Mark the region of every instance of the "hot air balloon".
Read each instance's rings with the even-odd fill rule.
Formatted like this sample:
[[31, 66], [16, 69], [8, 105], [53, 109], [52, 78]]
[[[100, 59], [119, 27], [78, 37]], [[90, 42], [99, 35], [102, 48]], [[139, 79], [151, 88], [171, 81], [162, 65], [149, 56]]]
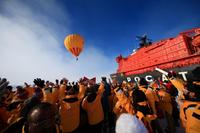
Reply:
[[66, 48], [70, 53], [76, 57], [76, 60], [78, 60], [78, 57], [82, 51], [84, 46], [84, 41], [83, 37], [79, 36], [81, 35], [75, 34], [71, 34], [67, 36], [64, 41], [64, 44]]

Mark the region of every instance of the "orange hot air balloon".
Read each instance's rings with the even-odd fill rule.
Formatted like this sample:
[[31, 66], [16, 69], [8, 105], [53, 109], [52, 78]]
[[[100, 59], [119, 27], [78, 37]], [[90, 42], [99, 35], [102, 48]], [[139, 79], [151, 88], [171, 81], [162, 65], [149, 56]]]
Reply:
[[64, 41], [64, 44], [66, 48], [71, 54], [75, 56], [78, 61], [78, 57], [82, 51], [84, 46], [84, 41], [83, 37], [79, 36], [81, 35], [75, 34], [71, 34], [67, 36]]

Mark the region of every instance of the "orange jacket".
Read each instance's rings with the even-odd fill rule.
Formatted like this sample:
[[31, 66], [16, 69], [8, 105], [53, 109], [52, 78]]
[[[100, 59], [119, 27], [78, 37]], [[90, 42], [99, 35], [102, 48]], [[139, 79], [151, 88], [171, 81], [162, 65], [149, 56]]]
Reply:
[[143, 91], [145, 93], [147, 89], [148, 88], [146, 88], [143, 86], [139, 85], [138, 88], [139, 86], [139, 90]]
[[30, 86], [25, 88], [26, 89], [28, 93], [28, 97], [31, 97], [34, 93], [34, 88]]
[[171, 78], [169, 79], [172, 84], [180, 91], [182, 91], [184, 88], [184, 81], [180, 80], [182, 79], [175, 78]]
[[154, 103], [159, 101], [157, 94], [150, 88], [147, 88], [147, 89], [142, 86], [139, 86], [139, 89], [143, 91], [145, 94], [149, 104], [154, 114], [156, 114], [157, 113], [155, 105], [156, 104]]
[[61, 116], [61, 128], [63, 132], [71, 132], [78, 128], [80, 121], [80, 104], [81, 100], [75, 101], [77, 102], [69, 103], [62, 100], [60, 103], [60, 107], [59, 112]]
[[66, 94], [65, 95], [66, 89], [66, 85], [65, 84], [61, 84], [59, 90], [59, 99], [61, 99], [65, 98]]
[[158, 94], [160, 98], [159, 103], [158, 103], [161, 109], [166, 112], [170, 114], [172, 114], [173, 108], [171, 102], [171, 95], [164, 90], [162, 90], [162, 89], [158, 91]]
[[55, 105], [58, 100], [58, 98], [59, 92], [57, 88], [52, 88], [52, 92], [49, 91], [51, 90], [48, 90], [42, 89], [43, 93], [43, 101], [46, 102], [50, 103], [54, 105]]
[[83, 99], [84, 98], [86, 89], [84, 85], [79, 84], [79, 92], [78, 97], [79, 99]]
[[127, 113], [131, 114], [135, 114], [134, 109], [133, 107], [130, 99], [124, 95], [124, 93], [120, 91], [121, 92], [117, 92], [115, 91], [116, 96], [118, 100], [118, 101], [114, 108], [114, 112], [119, 109], [119, 110], [123, 110], [120, 108], [123, 108]]
[[186, 133], [200, 133], [200, 103], [193, 109], [195, 110], [189, 110], [187, 111], [186, 109], [186, 115], [187, 119], [186, 126]]
[[186, 133], [199, 133], [200, 131], [200, 123], [199, 125], [200, 121], [200, 102], [196, 102], [184, 100], [182, 104], [181, 106], [180, 104], [180, 118], [182, 126], [186, 129]]
[[104, 117], [103, 106], [102, 108], [101, 100], [102, 94], [104, 91], [104, 84], [101, 84], [98, 90], [97, 95], [94, 101], [93, 102], [89, 102], [87, 101], [87, 97], [84, 98], [82, 103], [82, 107], [85, 111], [86, 110], [88, 116], [88, 120], [90, 125], [95, 125], [101, 122], [102, 120], [103, 122]]
[[155, 106], [155, 102], [159, 102], [159, 100], [157, 94], [150, 88], [149, 87], [146, 91], [145, 95], [146, 95], [148, 102], [154, 114], [157, 114], [157, 111]]
[[184, 99], [183, 90], [185, 88], [184, 85], [185, 85], [184, 81], [180, 80], [182, 79], [175, 78], [171, 78], [169, 79], [172, 84], [177, 88], [180, 94], [180, 98], [183, 99]]
[[117, 103], [116, 101], [115, 107], [114, 105], [113, 111], [116, 115], [117, 119], [122, 113], [127, 113], [127, 112], [121, 105], [120, 101], [118, 101]]

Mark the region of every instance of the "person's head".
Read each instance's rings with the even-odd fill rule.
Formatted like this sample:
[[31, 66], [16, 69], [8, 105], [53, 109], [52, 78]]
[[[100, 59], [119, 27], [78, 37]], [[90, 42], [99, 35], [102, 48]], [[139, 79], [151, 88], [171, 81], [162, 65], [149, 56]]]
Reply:
[[171, 70], [172, 71], [169, 71], [167, 76], [170, 78], [176, 78], [177, 76], [176, 72]]
[[143, 123], [138, 119], [137, 119], [135, 115], [125, 114], [126, 113], [122, 114], [121, 114], [117, 120], [116, 124], [116, 128], [115, 129], [116, 133], [146, 133], [148, 132]]
[[94, 86], [90, 86], [89, 89], [88, 87], [86, 92], [87, 100], [89, 103], [94, 101], [97, 95], [97, 93], [96, 93], [98, 89], [99, 86], [97, 85], [92, 85]]
[[46, 82], [46, 85], [50, 84], [49, 83], [48, 79]]
[[107, 82], [106, 77], [102, 77], [102, 81], [105, 82]]
[[63, 80], [60, 80], [60, 84], [63, 84]]
[[189, 100], [193, 100], [197, 99], [200, 100], [200, 85], [195, 84], [191, 81], [187, 82], [187, 83], [184, 90], [184, 94], [185, 98]]
[[87, 100], [89, 103], [93, 102], [96, 98], [97, 94], [94, 92], [90, 92], [86, 94], [87, 96]]
[[33, 95], [39, 99], [42, 99], [43, 95], [43, 93], [41, 89], [42, 88], [36, 87], [38, 88], [34, 88], [34, 94]]
[[57, 79], [55, 81], [57, 86], [59, 84], [59, 80]]
[[148, 86], [148, 82], [144, 79], [146, 78], [141, 78], [139, 81], [139, 85], [142, 86], [147, 87]]
[[17, 97], [22, 100], [24, 100], [28, 98], [28, 94], [26, 90], [21, 86], [17, 86], [16, 89], [17, 87]]
[[73, 88], [77, 94], [79, 91], [79, 87], [77, 83], [77, 81], [73, 86]]
[[3, 93], [1, 93], [0, 98], [1, 103], [2, 102], [6, 100], [10, 92], [8, 89], [5, 89]]
[[17, 91], [18, 92], [22, 92], [23, 91], [23, 87], [22, 86], [18, 86], [16, 87]]
[[7, 86], [6, 89], [10, 91], [8, 92], [12, 92], [13, 87], [11, 86]]
[[29, 133], [53, 133], [55, 129], [56, 122], [55, 121], [55, 108], [49, 103], [41, 103], [36, 106], [29, 112], [27, 121], [26, 125]]
[[127, 83], [128, 82], [124, 81], [122, 83], [122, 88], [127, 88]]
[[127, 85], [129, 90], [132, 90], [134, 87], [134, 82], [129, 82], [128, 85]]
[[66, 95], [75, 95], [76, 93], [74, 87], [70, 86], [72, 87], [66, 92]]
[[99, 86], [97, 85], [93, 85], [88, 87], [87, 86], [86, 95], [90, 93], [96, 93], [96, 91], [97, 91]]
[[65, 78], [64, 78], [60, 81], [63, 81], [59, 84], [65, 84], [65, 86], [68, 82], [69, 81]]
[[145, 93], [142, 91], [137, 89], [133, 91], [132, 94], [133, 102], [134, 104], [138, 104], [138, 103], [147, 101], [147, 99]]

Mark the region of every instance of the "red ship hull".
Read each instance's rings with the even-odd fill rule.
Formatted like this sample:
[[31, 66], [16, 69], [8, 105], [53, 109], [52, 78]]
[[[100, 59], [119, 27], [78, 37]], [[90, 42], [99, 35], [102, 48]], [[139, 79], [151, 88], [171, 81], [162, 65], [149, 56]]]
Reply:
[[164, 70], [174, 70], [178, 72], [186, 72], [187, 70], [187, 77], [190, 77], [190, 71], [191, 71], [197, 67], [200, 66], [200, 28], [195, 28], [181, 33], [177, 36], [178, 37], [165, 39], [154, 43], [149, 46], [146, 46], [139, 49], [134, 53], [125, 58], [121, 57], [123, 56], [118, 56], [116, 59], [118, 66], [117, 73], [113, 74], [111, 74], [111, 78], [113, 79], [120, 80], [125, 80], [130, 81], [130, 79], [126, 77], [143, 77], [146, 75], [150, 75], [154, 77], [158, 77], [158, 74], [153, 74], [155, 73], [155, 69], [156, 67]]

